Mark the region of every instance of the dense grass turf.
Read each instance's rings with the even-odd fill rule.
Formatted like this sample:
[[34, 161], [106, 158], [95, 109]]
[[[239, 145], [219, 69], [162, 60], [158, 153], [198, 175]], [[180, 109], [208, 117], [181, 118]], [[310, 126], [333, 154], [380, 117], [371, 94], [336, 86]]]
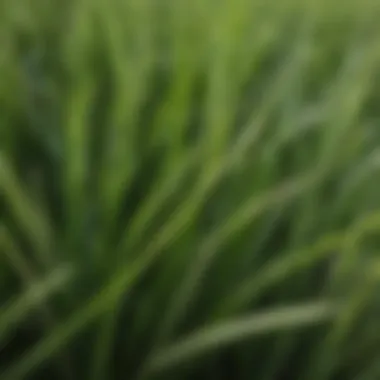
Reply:
[[129, 0], [2, 0], [0, 12], [0, 302], [0, 380], [41, 379], [86, 380], [137, 379], [379, 380], [380, 374], [380, 259], [378, 255], [380, 224], [380, 81], [380, 3], [373, 1], [277, 0]]

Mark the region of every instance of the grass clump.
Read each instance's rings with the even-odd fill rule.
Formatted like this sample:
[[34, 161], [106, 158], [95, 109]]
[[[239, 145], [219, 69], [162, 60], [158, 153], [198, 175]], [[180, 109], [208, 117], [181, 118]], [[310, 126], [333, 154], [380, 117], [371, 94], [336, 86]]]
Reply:
[[378, 6], [369, 1], [337, 1], [192, 0], [162, 1], [140, 0], [2, 1], [0, 16], [2, 51], [0, 58], [0, 247], [1, 251], [0, 380], [57, 378], [62, 380], [161, 379], [377, 380], [380, 372], [379, 303], [380, 263], [377, 251], [380, 227], [378, 103], [380, 96], [377, 84], [380, 66]]

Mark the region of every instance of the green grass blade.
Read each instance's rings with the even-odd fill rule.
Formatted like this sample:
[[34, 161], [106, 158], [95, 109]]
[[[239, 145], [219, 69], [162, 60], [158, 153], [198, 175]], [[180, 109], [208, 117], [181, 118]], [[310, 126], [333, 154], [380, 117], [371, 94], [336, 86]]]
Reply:
[[307, 305], [293, 306], [285, 308], [261, 313], [229, 322], [225, 322], [217, 325], [205, 327], [201, 330], [162, 350], [152, 361], [149, 367], [151, 372], [158, 372], [208, 351], [226, 346], [257, 335], [278, 331], [307, 326], [320, 323], [335, 317], [338, 309], [333, 304], [323, 303], [314, 303]]

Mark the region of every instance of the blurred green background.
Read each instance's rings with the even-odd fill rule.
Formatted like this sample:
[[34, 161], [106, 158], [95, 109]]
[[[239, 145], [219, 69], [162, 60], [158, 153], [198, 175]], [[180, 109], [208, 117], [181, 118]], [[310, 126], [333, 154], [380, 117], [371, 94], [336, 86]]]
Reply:
[[380, 1], [371, 0], [65, 0], [0, 0], [0, 380], [42, 379], [83, 380], [131, 379], [290, 380], [376, 380], [380, 378], [380, 195], [380, 22]]

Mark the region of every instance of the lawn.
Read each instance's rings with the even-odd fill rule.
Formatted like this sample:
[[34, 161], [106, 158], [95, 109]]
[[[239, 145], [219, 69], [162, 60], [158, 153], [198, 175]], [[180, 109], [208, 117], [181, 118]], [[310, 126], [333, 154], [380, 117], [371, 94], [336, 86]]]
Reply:
[[120, 379], [147, 380], [378, 380], [380, 376], [380, 65], [380, 3], [375, 0], [33, 0], [1, 0], [0, 11], [0, 380], [116, 380]]

